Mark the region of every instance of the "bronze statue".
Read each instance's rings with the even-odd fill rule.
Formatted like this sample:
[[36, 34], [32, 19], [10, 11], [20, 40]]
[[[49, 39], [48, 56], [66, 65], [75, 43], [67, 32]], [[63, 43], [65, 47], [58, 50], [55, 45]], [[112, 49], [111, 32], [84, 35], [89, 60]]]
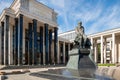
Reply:
[[[75, 31], [77, 35], [76, 38], [75, 38], [74, 43], [75, 45], [79, 45], [80, 48], [85, 48], [90, 46], [90, 43], [89, 43], [90, 42], [86, 35], [85, 35], [85, 33], [84, 33], [84, 27], [82, 26], [82, 22], [79, 22], [77, 27], [75, 28]], [[89, 42], [88, 41], [89, 41]]]

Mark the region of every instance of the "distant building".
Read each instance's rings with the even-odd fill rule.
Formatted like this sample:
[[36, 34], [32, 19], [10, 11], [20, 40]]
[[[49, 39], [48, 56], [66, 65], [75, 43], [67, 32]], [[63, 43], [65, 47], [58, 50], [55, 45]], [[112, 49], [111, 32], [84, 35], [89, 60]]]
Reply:
[[0, 16], [0, 38], [0, 64], [3, 65], [28, 65], [47, 64], [54, 64], [58, 63], [59, 59], [58, 50], [58, 35], [57, 18], [57, 14], [54, 10], [35, 0], [14, 0], [10, 7], [3, 10]]
[[[116, 29], [107, 30], [102, 32], [92, 34], [88, 35], [87, 35], [89, 39], [90, 39], [92, 44], [91, 49], [93, 49], [93, 53], [92, 55], [93, 57], [95, 62], [98, 63], [103, 63], [101, 64], [106, 63], [120, 63], [120, 28], [116, 28]], [[60, 38], [63, 38], [63, 42], [60, 43], [64, 43], [65, 46], [66, 42], [68, 44], [73, 43], [76, 35], [74, 30], [70, 30], [72, 31], [65, 32], [58, 35]], [[65, 42], [64, 40], [65, 38]], [[61, 39], [60, 41], [62, 41]]]

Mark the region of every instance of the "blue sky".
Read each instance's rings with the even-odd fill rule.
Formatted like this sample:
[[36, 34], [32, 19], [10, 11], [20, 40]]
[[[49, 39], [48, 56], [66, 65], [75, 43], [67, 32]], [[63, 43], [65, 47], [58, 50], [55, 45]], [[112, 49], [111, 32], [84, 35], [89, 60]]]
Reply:
[[[78, 22], [81, 21], [83, 22], [83, 26], [85, 27], [86, 34], [90, 34], [103, 31], [106, 30], [120, 27], [120, 0], [37, 0], [40, 2], [48, 6], [49, 7], [54, 9], [58, 14], [58, 21], [59, 33], [67, 31], [74, 29]], [[5, 7], [9, 7], [13, 0], [0, 0], [0, 14]]]

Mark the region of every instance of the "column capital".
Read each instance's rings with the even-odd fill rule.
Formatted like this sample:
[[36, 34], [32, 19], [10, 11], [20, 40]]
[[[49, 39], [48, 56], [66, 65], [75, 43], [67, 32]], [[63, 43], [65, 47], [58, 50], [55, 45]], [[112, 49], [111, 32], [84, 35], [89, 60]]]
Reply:
[[14, 20], [18, 22], [18, 18], [14, 18]]
[[35, 19], [31, 20], [34, 22], [37, 22], [37, 20]]
[[115, 33], [112, 33], [112, 36], [115, 36]]
[[58, 30], [58, 27], [54, 27], [55, 30]]
[[4, 26], [4, 22], [2, 20], [1, 25], [3, 28]]
[[11, 17], [9, 15], [5, 15], [5, 17]]
[[52, 29], [50, 29], [49, 32], [52, 32]]
[[45, 23], [44, 24], [45, 26], [49, 26], [49, 24]]
[[25, 15], [22, 14], [18, 14], [22, 17]]

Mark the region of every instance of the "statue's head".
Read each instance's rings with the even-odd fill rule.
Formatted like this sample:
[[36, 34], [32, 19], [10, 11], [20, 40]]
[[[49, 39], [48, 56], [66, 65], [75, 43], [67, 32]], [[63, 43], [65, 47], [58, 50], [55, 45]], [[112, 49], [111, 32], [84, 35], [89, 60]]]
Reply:
[[82, 26], [82, 22], [80, 22], [82, 21], [78, 22], [78, 25], [81, 30], [82, 28], [83, 34], [84, 32], [84, 27]]
[[79, 24], [77, 25], [82, 26], [82, 22], [81, 21], [77, 23]]

